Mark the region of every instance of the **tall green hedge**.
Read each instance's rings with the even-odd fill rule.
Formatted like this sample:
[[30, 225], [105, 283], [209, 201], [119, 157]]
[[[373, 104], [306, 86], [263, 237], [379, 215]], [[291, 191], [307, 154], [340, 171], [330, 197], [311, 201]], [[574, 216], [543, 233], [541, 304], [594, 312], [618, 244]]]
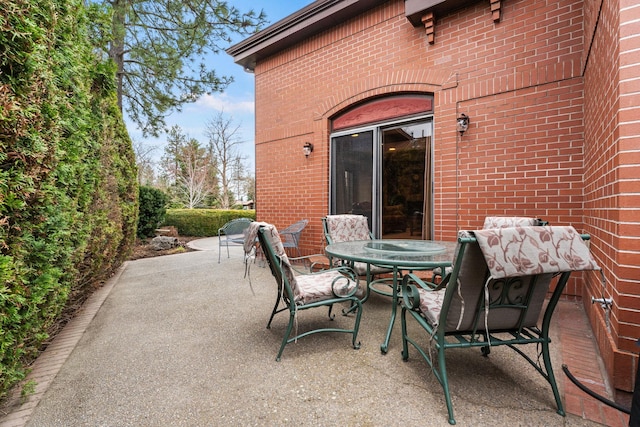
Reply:
[[137, 215], [137, 191], [134, 155], [115, 97], [115, 67], [99, 57], [89, 44], [88, 21], [82, 0], [1, 0], [0, 5], [0, 331], [0, 397], [26, 374], [25, 364], [36, 356], [41, 344], [72, 294], [78, 293], [104, 279], [124, 261], [133, 248]]
[[217, 236], [218, 229], [228, 222], [234, 219], [244, 217], [255, 220], [256, 216], [255, 210], [229, 210], [207, 209], [167, 209], [166, 216], [163, 225], [176, 227], [180, 235], [185, 236], [191, 236], [204, 237]]

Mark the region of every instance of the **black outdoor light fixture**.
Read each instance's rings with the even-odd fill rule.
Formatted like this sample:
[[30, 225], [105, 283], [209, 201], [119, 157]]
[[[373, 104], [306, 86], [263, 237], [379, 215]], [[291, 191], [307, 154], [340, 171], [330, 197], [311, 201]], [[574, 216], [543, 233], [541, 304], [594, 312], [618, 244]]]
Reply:
[[460, 113], [457, 119], [457, 131], [460, 133], [461, 137], [468, 128], [470, 119], [469, 118], [466, 114], [462, 113]]
[[305, 156], [305, 157], [309, 157], [309, 156], [313, 150], [313, 144], [309, 142], [305, 142], [304, 146], [303, 147], [303, 152]]

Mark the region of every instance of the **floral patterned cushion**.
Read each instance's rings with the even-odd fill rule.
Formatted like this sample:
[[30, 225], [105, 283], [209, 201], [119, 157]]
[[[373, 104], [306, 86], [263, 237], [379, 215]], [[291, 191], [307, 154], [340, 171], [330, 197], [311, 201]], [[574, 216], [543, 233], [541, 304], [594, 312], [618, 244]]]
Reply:
[[255, 248], [255, 243], [258, 237], [258, 231], [260, 227], [272, 227], [271, 225], [265, 222], [261, 222], [253, 221], [245, 231], [245, 238], [243, 247], [245, 255], [248, 256], [252, 254]]
[[367, 218], [361, 215], [346, 215], [328, 215], [326, 218], [327, 229], [332, 241], [335, 243], [342, 242], [364, 240], [370, 240], [371, 238]]
[[247, 230], [244, 249], [246, 255], [250, 254], [255, 243], [258, 234], [258, 230], [262, 227], [266, 229], [265, 238], [269, 244], [273, 249], [274, 253], [281, 259], [282, 263], [281, 268], [287, 279], [293, 292], [296, 301], [303, 299], [298, 288], [296, 278], [278, 232], [274, 225], [263, 222], [254, 222], [250, 224]]
[[[305, 275], [299, 275], [296, 277], [299, 294], [299, 298], [295, 301], [302, 305], [334, 298], [334, 291], [339, 296], [344, 296], [353, 290], [353, 288], [359, 284], [336, 271], [330, 271], [326, 272], [322, 272]], [[364, 291], [360, 286], [355, 295], [359, 298], [364, 297]]]
[[[375, 275], [392, 272], [393, 270], [389, 268], [369, 264], [369, 272], [371, 275]], [[359, 262], [353, 262], [353, 269], [358, 276], [365, 276], [367, 272], [367, 263]]]
[[537, 225], [538, 221], [536, 218], [518, 217], [486, 217], [484, 222], [483, 229], [487, 229], [504, 228], [520, 226], [532, 226]]
[[591, 255], [587, 246], [574, 228], [570, 226], [537, 226], [535, 227], [521, 227], [481, 230], [475, 231], [476, 238], [490, 270], [492, 277], [497, 278], [581, 270], [600, 270]]
[[[486, 217], [484, 222], [483, 229], [487, 229], [504, 228], [520, 226], [533, 226], [538, 224], [539, 220], [535, 218], [521, 217]], [[435, 275], [444, 276], [452, 272], [452, 267], [446, 267], [443, 274], [443, 270], [439, 267], [433, 270]]]
[[[465, 309], [465, 301], [474, 301], [467, 303], [473, 305], [481, 293], [483, 288], [487, 270], [486, 264], [476, 242], [465, 244], [464, 253], [460, 254], [460, 243], [457, 247], [452, 264], [456, 264], [458, 256], [463, 256], [457, 280], [458, 290], [452, 298], [446, 318], [445, 331], [466, 329], [474, 319], [475, 313], [474, 307]], [[420, 309], [423, 315], [434, 327], [438, 326], [444, 297], [446, 291], [444, 289], [437, 291], [420, 290]], [[458, 234], [459, 239], [472, 237], [472, 233], [462, 229]], [[451, 272], [452, 268], [447, 266], [447, 272]]]
[[445, 294], [446, 290], [445, 288], [435, 291], [430, 291], [420, 288], [418, 290], [420, 297], [420, 301], [419, 308], [422, 314], [430, 324], [436, 326], [438, 325]]

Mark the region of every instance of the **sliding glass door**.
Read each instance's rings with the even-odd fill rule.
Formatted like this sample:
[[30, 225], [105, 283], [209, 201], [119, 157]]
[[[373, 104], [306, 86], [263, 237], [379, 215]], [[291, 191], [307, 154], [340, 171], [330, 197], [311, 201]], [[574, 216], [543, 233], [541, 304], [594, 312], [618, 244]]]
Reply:
[[432, 177], [431, 162], [432, 140], [432, 118], [427, 118], [420, 120], [383, 124], [348, 132], [336, 133], [331, 138], [330, 207], [330, 214], [354, 213], [368, 216], [370, 228], [378, 238], [402, 238], [425, 239], [431, 238], [431, 225]]

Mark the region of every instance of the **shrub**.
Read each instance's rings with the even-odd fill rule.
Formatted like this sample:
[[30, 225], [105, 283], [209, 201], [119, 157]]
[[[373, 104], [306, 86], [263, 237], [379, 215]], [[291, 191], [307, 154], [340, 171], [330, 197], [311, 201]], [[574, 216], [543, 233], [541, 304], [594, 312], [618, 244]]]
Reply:
[[163, 226], [173, 226], [177, 228], [180, 235], [185, 236], [193, 236], [202, 237], [217, 236], [218, 229], [228, 222], [234, 219], [244, 217], [255, 220], [255, 210], [228, 210], [206, 209], [168, 209]]
[[166, 206], [169, 200], [168, 195], [158, 189], [142, 185], [139, 189], [139, 211], [137, 231], [137, 236], [140, 238], [150, 237], [154, 235], [156, 230], [164, 221], [166, 213]]

